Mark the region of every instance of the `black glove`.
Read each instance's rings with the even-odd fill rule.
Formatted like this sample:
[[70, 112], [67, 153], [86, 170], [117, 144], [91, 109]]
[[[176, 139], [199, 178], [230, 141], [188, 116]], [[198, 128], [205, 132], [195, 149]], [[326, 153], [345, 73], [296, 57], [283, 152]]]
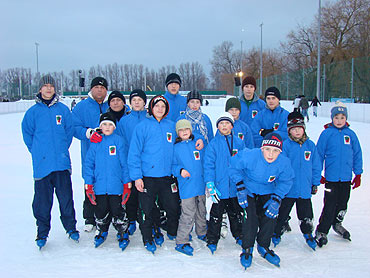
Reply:
[[311, 189], [311, 194], [314, 195], [316, 194], [318, 190], [318, 186], [314, 185], [313, 185]]
[[261, 129], [260, 132], [259, 132], [262, 137], [264, 137], [268, 134], [274, 131], [273, 129]]

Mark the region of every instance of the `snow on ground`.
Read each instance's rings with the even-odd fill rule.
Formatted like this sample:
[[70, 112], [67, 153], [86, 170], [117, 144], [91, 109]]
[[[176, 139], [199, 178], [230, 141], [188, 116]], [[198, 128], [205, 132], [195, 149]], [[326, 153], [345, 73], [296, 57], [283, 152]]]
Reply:
[[[361, 187], [353, 191], [344, 225], [351, 232], [352, 242], [345, 241], [331, 231], [328, 236], [329, 242], [327, 246], [314, 252], [306, 244], [299, 230], [297, 218], [293, 209], [291, 224], [293, 230], [283, 236], [282, 241], [278, 247], [274, 249], [281, 259], [281, 267], [277, 268], [261, 258], [255, 249], [252, 267], [245, 271], [240, 264], [239, 255], [241, 250], [229, 233], [226, 239], [221, 239], [216, 252], [213, 256], [203, 242], [193, 238], [192, 244], [195, 250], [193, 258], [183, 255], [174, 250], [175, 243], [168, 240], [152, 255], [144, 249], [139, 230], [132, 236], [130, 244], [124, 252], [119, 249], [112, 226], [106, 243], [96, 249], [93, 245], [94, 233], [83, 233], [82, 204], [84, 195], [81, 176], [79, 141], [74, 139], [70, 150], [73, 168], [72, 179], [73, 183], [75, 207], [78, 221], [77, 226], [81, 233], [80, 243], [77, 244], [68, 239], [59, 219], [58, 201], [55, 201], [52, 213], [52, 227], [47, 244], [41, 252], [35, 245], [36, 228], [31, 206], [33, 195], [33, 187], [31, 157], [22, 141], [20, 125], [24, 113], [0, 115], [2, 125], [0, 133], [0, 174], [2, 181], [0, 193], [0, 213], [1, 225], [0, 248], [0, 269], [1, 277], [136, 277], [205, 277], [241, 277], [245, 275], [252, 277], [264, 277], [272, 275], [276, 277], [369, 277], [370, 261], [369, 257], [370, 243], [367, 232], [370, 231], [369, 173], [370, 167], [369, 158], [370, 146], [366, 144], [370, 135], [370, 124], [351, 122], [351, 127], [356, 131], [361, 143], [364, 156], [364, 171]], [[324, 126], [330, 118], [315, 118], [311, 119], [307, 126], [307, 133], [315, 143]], [[215, 122], [219, 114], [223, 112], [225, 99], [211, 101], [211, 106], [201, 108]], [[318, 194], [313, 197], [315, 220], [315, 226], [322, 210], [323, 188], [321, 187]]]

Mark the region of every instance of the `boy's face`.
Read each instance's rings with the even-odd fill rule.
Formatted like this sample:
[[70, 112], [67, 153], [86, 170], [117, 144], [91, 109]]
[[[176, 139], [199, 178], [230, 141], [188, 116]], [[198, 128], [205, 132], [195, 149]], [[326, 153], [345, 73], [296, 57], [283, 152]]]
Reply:
[[174, 83], [170, 83], [167, 87], [168, 91], [172, 94], [174, 95], [178, 93], [179, 91], [180, 85], [178, 83], [172, 82]]
[[154, 117], [159, 120], [164, 116], [166, 109], [166, 107], [163, 101], [158, 101], [160, 102], [157, 102], [154, 106], [152, 110]]
[[180, 129], [178, 132], [179, 137], [183, 140], [187, 140], [189, 139], [191, 135], [191, 131], [190, 128], [183, 128], [185, 129]]
[[201, 105], [201, 103], [199, 99], [191, 99], [190, 101], [189, 99], [188, 106], [191, 110], [198, 111]]
[[251, 84], [248, 84], [244, 86], [243, 89], [244, 96], [246, 100], [251, 100], [253, 97], [255, 91], [255, 87]]
[[122, 110], [124, 106], [124, 103], [122, 99], [118, 97], [113, 98], [110, 102], [110, 107], [114, 112], [118, 112]]
[[344, 114], [338, 114], [333, 117], [333, 122], [334, 126], [338, 128], [342, 128], [346, 123], [346, 118]]
[[221, 121], [220, 121], [217, 128], [218, 128], [218, 129], [222, 135], [228, 135], [230, 134], [233, 127], [233, 126], [229, 121], [225, 120]]
[[113, 124], [114, 123], [108, 122], [103, 122], [100, 126], [100, 128], [103, 134], [107, 136], [111, 135], [113, 132], [115, 128]]
[[296, 139], [301, 139], [303, 137], [304, 133], [304, 129], [301, 127], [294, 127], [290, 129], [289, 132], [292, 137]]
[[234, 120], [238, 120], [239, 119], [240, 111], [238, 108], [231, 108], [227, 111], [233, 116]]
[[279, 107], [279, 99], [277, 97], [273, 96], [267, 96], [266, 99], [266, 103], [268, 107], [270, 110], [274, 110], [278, 105]]
[[136, 96], [131, 99], [131, 105], [133, 110], [136, 111], [140, 111], [144, 110], [145, 104], [144, 100], [140, 97], [138, 96]]
[[272, 163], [273, 162], [277, 159], [281, 152], [279, 148], [268, 146], [263, 146], [265, 147], [261, 147], [261, 150], [264, 158], [268, 163]]
[[48, 100], [52, 99], [52, 97], [53, 97], [55, 93], [55, 89], [53, 85], [51, 84], [45, 84], [45, 85], [41, 87], [40, 92], [43, 99]]

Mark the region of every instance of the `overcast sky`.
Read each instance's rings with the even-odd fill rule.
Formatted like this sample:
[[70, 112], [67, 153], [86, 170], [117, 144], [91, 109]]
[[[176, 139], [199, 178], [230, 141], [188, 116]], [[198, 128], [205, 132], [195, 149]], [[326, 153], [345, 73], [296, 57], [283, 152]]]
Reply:
[[[197, 61], [202, 64], [208, 75], [213, 48], [225, 41], [234, 42], [234, 48], [240, 49], [240, 41], [243, 41], [243, 49], [260, 48], [260, 23], [263, 22], [263, 48], [279, 48], [279, 42], [285, 40], [287, 34], [299, 24], [311, 24], [318, 11], [319, 0], [186, 0], [179, 1], [161, 0], [108, 0], [102, 1], [91, 0], [87, 1], [77, 0], [44, 1], [36, 0], [0, 0], [0, 70], [16, 67], [24, 67], [36, 72], [36, 49], [35, 42], [39, 42], [39, 70], [43, 73], [63, 70], [67, 72], [73, 69], [87, 69], [96, 64], [104, 65], [113, 63], [124, 64], [141, 64], [155, 70], [163, 66]], [[330, 0], [322, 0], [322, 4]]]

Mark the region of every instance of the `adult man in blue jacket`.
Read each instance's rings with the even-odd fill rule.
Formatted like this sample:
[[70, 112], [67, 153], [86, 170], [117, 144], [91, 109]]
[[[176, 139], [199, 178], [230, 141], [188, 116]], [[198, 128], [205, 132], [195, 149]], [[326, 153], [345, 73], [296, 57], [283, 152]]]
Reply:
[[[75, 131], [74, 136], [81, 141], [81, 154], [82, 172], [86, 154], [91, 144], [90, 140], [93, 142], [100, 142], [102, 137], [95, 130], [99, 125], [99, 121], [100, 115], [106, 112], [108, 108], [107, 100], [108, 100], [107, 94], [108, 82], [102, 77], [95, 77], [91, 83], [91, 87], [88, 98], [78, 103], [72, 112], [74, 127]], [[83, 205], [83, 217], [85, 221], [84, 231], [91, 232], [95, 225], [94, 212], [94, 208], [88, 199], [86, 195]]]
[[175, 73], [172, 73], [167, 76], [166, 81], [166, 92], [164, 96], [167, 100], [169, 104], [170, 109], [167, 118], [175, 123], [179, 116], [185, 113], [187, 105], [187, 101], [185, 97], [180, 95], [179, 94], [179, 90], [181, 86], [182, 81], [179, 75]]

